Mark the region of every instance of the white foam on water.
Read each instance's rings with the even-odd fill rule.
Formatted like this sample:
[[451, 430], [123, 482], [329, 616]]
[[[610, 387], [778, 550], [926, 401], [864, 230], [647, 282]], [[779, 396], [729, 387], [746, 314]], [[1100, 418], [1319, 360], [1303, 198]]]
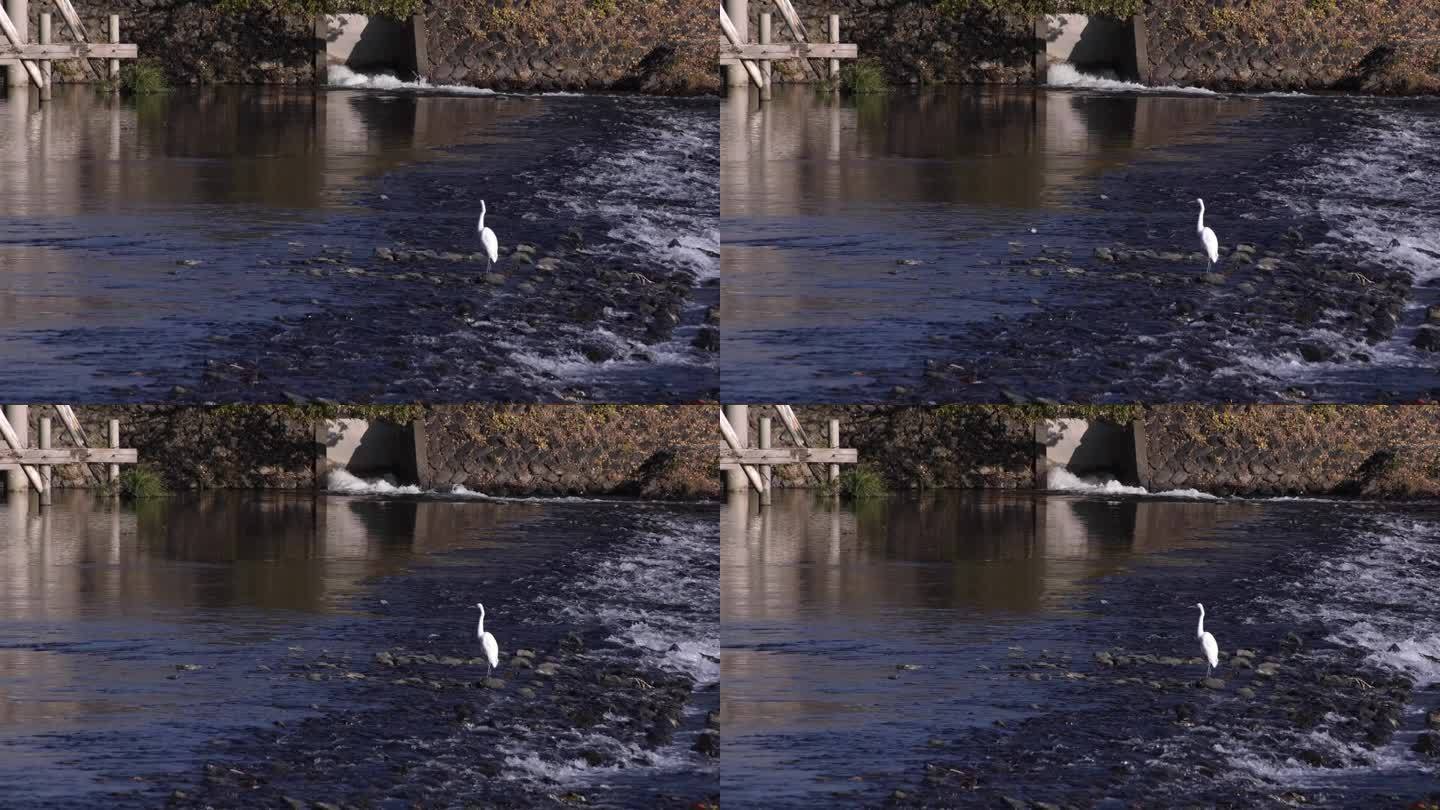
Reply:
[[618, 553], [604, 557], [589, 574], [578, 579], [558, 603], [561, 612], [578, 620], [598, 618], [610, 631], [610, 640], [637, 653], [658, 668], [692, 677], [699, 686], [715, 683], [720, 678], [719, 599], [719, 578], [708, 574], [718, 563], [718, 526], [704, 519], [656, 515], [650, 520], [650, 530], [638, 532]]
[[1167, 490], [1153, 493], [1144, 487], [1125, 485], [1113, 479], [1083, 478], [1061, 468], [1055, 468], [1050, 470], [1047, 476], [1047, 489], [1056, 491], [1106, 495], [1121, 495], [1162, 498], [1203, 500], [1220, 500], [1217, 496], [1194, 489]]
[[[633, 661], [636, 656], [659, 669], [692, 676], [698, 685], [715, 684], [719, 678], [719, 557], [718, 524], [712, 515], [653, 514], [640, 517], [635, 534], [602, 554], [584, 551], [594, 567], [566, 583], [559, 592], [539, 598], [536, 611], [521, 621], [584, 626], [597, 622], [611, 633], [608, 640], [622, 651], [600, 646], [588, 651], [587, 656]], [[682, 737], [660, 749], [649, 749], [613, 738], [600, 727], [586, 731], [565, 730], [538, 740], [522, 734], [505, 735], [502, 744], [506, 768], [501, 778], [565, 786], [602, 786], [626, 774], [696, 769], [697, 756]], [[606, 764], [592, 765], [576, 754], [588, 750], [602, 752]], [[604, 716], [607, 725], [627, 720], [608, 712]]]
[[363, 479], [343, 470], [334, 470], [328, 473], [326, 491], [337, 494], [356, 495], [381, 495], [419, 497], [444, 500], [471, 500], [496, 503], [535, 504], [665, 504], [670, 502], [660, 500], [571, 496], [499, 496], [473, 490], [461, 485], [455, 485], [446, 490], [427, 490], [415, 485], [399, 485], [393, 476], [371, 479]]
[[[532, 781], [565, 786], [591, 785], [633, 768], [672, 769], [691, 767], [690, 759], [672, 748], [648, 749], [626, 743], [602, 734], [564, 734], [564, 739], [550, 742], [544, 754], [514, 746], [507, 746], [504, 762], [507, 767], [501, 778], [520, 781]], [[569, 758], [555, 749], [572, 751], [588, 749], [605, 754], [611, 764], [591, 765], [583, 758]]]
[[419, 487], [412, 485], [398, 485], [393, 477], [388, 477], [373, 479], [363, 479], [343, 470], [333, 470], [327, 475], [326, 488], [331, 493], [354, 495], [419, 495], [424, 493]]
[[[562, 383], [611, 379], [632, 371], [646, 372], [661, 367], [691, 367], [703, 364], [705, 359], [698, 352], [673, 343], [652, 346], [618, 335], [602, 327], [586, 328], [570, 325], [564, 325], [548, 334], [543, 343], [500, 339], [490, 341], [510, 351], [511, 365], [499, 371], [531, 382], [558, 381]], [[581, 354], [581, 346], [594, 343], [603, 344], [615, 357], [596, 362]]]
[[432, 94], [487, 96], [497, 95], [494, 90], [461, 85], [436, 85], [423, 78], [413, 81], [404, 81], [391, 74], [364, 74], [358, 73], [342, 65], [331, 65], [327, 73], [329, 86], [352, 89], [364, 89], [390, 91], [408, 91]]
[[1082, 73], [1072, 63], [1059, 63], [1050, 65], [1047, 74], [1047, 86], [1070, 89], [1086, 89], [1113, 92], [1181, 94], [1217, 97], [1222, 94], [1204, 88], [1184, 86], [1151, 86], [1129, 81], [1108, 78]]
[[1317, 559], [1312, 577], [1300, 586], [1299, 597], [1289, 608], [1297, 616], [1305, 610], [1318, 610], [1318, 616], [1331, 631], [1330, 641], [1364, 651], [1368, 662], [1406, 673], [1421, 686], [1440, 684], [1440, 602], [1434, 599], [1435, 583], [1440, 577], [1440, 523], [1400, 518], [1385, 518], [1373, 530], [1356, 536], [1353, 554]]
[[[562, 192], [545, 196], [560, 209], [583, 216], [599, 215], [611, 225], [608, 235], [635, 250], [638, 256], [667, 267], [688, 269], [701, 281], [719, 276], [719, 172], [704, 170], [719, 148], [719, 117], [683, 116], [656, 107], [649, 119], [598, 153], [589, 146], [581, 157], [586, 168], [571, 179]], [[697, 201], [713, 202], [713, 212], [693, 213]]]
[[1300, 213], [1318, 215], [1332, 227], [1329, 236], [1364, 257], [1403, 267], [1420, 283], [1440, 276], [1440, 188], [1434, 144], [1440, 141], [1440, 119], [1398, 109], [1374, 109], [1366, 121], [1347, 133], [1344, 149], [1326, 150], [1330, 143], [1304, 146], [1302, 156], [1309, 165], [1300, 175], [1269, 194]]

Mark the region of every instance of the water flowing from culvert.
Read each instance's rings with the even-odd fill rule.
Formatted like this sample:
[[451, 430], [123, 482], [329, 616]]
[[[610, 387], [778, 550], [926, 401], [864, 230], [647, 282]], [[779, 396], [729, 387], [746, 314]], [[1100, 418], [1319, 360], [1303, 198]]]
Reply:
[[[583, 794], [597, 806], [632, 806], [661, 790], [696, 801], [718, 794], [716, 761], [691, 750], [717, 704], [718, 596], [714, 507], [630, 502], [512, 502], [371, 492], [360, 495], [255, 494], [182, 495], [129, 508], [82, 493], [61, 493], [46, 513], [16, 499], [0, 502], [0, 552], [7, 578], [0, 595], [0, 665], [6, 673], [0, 704], [0, 790], [12, 804], [151, 806], [178, 791], [215, 806], [278, 804], [280, 793], [318, 801], [403, 794], [422, 804], [463, 799], [493, 806], [526, 806], [554, 792]], [[581, 728], [568, 719], [578, 710], [510, 661], [522, 647], [550, 654], [568, 633], [586, 640], [583, 654], [561, 658], [582, 681], [609, 667], [695, 689], [672, 740], [651, 740], [618, 714]], [[476, 655], [474, 603], [483, 600], [504, 657], [498, 674], [511, 683], [499, 693], [392, 683], [418, 671], [428, 679], [485, 676], [462, 660]], [[325, 767], [270, 772], [267, 792], [224, 793], [223, 781], [205, 779], [207, 763], [226, 773], [262, 773], [276, 753], [291, 762], [324, 761]], [[392, 778], [373, 763], [396, 758], [396, 747], [421, 754], [407, 778]], [[375, 655], [386, 650], [435, 655], [443, 663], [384, 666]], [[475, 705], [476, 719], [457, 723], [455, 711]], [[491, 736], [501, 727], [516, 729], [500, 748]], [[610, 575], [630, 570], [666, 572], [664, 577]], [[536, 704], [518, 691], [527, 684], [543, 695]]]
[[[722, 513], [725, 793], [737, 801], [796, 808], [823, 801], [880, 803], [898, 789], [925, 806], [989, 806], [1005, 796], [1059, 804], [1159, 806], [1181, 793], [1204, 805], [1227, 801], [1257, 806], [1291, 792], [1316, 805], [1352, 806], [1440, 792], [1440, 767], [1410, 750], [1425, 722], [1421, 711], [1440, 707], [1432, 655], [1440, 657], [1440, 607], [1426, 596], [1440, 552], [1437, 505], [1320, 501], [1190, 500], [1096, 490], [1086, 494], [948, 493], [839, 506], [806, 493], [781, 493], [767, 510], [728, 505]], [[1417, 685], [1394, 713], [1400, 728], [1371, 744], [1365, 702], [1411, 681]], [[1200, 601], [1222, 651], [1222, 690], [1198, 688], [1205, 669], [1193, 634]], [[1254, 664], [1278, 661], [1274, 682], [1229, 660], [1241, 647], [1255, 652]], [[1094, 655], [1101, 652], [1154, 658], [1106, 667]]]
[[[719, 296], [715, 101], [592, 94], [567, 96], [495, 94], [354, 75], [323, 91], [246, 87], [188, 88], [133, 102], [62, 87], [42, 112], [0, 99], [0, 169], [7, 181], [0, 208], [0, 313], [5, 313], [5, 365], [17, 373], [17, 399], [150, 401], [160, 397], [213, 401], [284, 399], [284, 394], [345, 400], [538, 399], [693, 400], [713, 393], [718, 385], [715, 353], [691, 346]], [[493, 274], [480, 256], [475, 226], [482, 198], [505, 255]], [[528, 258], [509, 255], [521, 244], [534, 246]]]
[[[753, 93], [730, 95], [722, 105], [725, 262], [723, 371], [727, 397], [872, 400], [995, 401], [1015, 397], [1079, 401], [1364, 401], [1429, 398], [1440, 388], [1436, 354], [1412, 346], [1439, 294], [1433, 281], [1440, 252], [1429, 235], [1440, 231], [1433, 179], [1440, 166], [1423, 145], [1440, 115], [1436, 99], [1191, 92], [1194, 88], [1138, 88], [1053, 67], [1051, 88], [897, 88], [882, 96], [851, 98], [782, 87], [762, 110]], [[1219, 276], [1208, 278], [1195, 230], [1198, 197], [1223, 248]]]

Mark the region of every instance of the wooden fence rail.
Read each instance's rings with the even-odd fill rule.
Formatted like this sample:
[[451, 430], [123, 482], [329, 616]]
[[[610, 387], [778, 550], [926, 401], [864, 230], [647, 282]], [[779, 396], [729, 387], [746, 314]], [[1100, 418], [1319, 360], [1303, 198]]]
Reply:
[[100, 79], [101, 75], [89, 59], [108, 60], [108, 78], [118, 80], [120, 60], [139, 58], [138, 45], [120, 43], [120, 15], [108, 15], [108, 43], [92, 43], [81, 19], [70, 0], [54, 0], [74, 42], [53, 43], [52, 15], [48, 12], [40, 14], [39, 43], [25, 42], [4, 7], [0, 5], [0, 61], [18, 61], [34, 85], [40, 89], [40, 101], [50, 101], [53, 91], [53, 61], [79, 59], [93, 78]]
[[759, 447], [746, 447], [722, 407], [720, 414], [720, 424], [724, 445], [718, 452], [718, 462], [721, 470], [742, 470], [751, 488], [759, 494], [761, 505], [770, 505], [772, 498], [773, 466], [800, 465], [809, 484], [820, 485], [820, 478], [808, 468], [811, 463], [828, 465], [828, 482], [833, 485], [840, 477], [840, 465], [858, 463], [858, 449], [840, 447], [840, 427], [838, 419], [829, 420], [829, 447], [810, 447], [807, 436], [792, 408], [787, 405], [774, 406], [794, 445], [775, 447], [772, 441], [772, 420], [767, 415], [759, 420]]
[[[773, 0], [793, 41], [773, 42], [772, 14], [767, 12], [760, 14], [759, 43], [748, 42], [742, 37], [724, 5], [720, 7], [721, 26], [724, 37], [719, 43], [718, 60], [721, 65], [742, 65], [749, 79], [760, 91], [760, 100], [769, 101], [772, 90], [772, 61], [799, 60], [808, 79], [821, 81], [821, 75], [810, 62], [811, 58], [828, 60], [828, 78], [833, 81], [839, 79], [839, 60], [859, 58], [858, 44], [840, 43], [840, 18], [834, 14], [828, 16], [828, 42], [811, 43], [802, 19], [789, 0]], [[736, 13], [743, 16], [745, 7], [743, 3]]]
[[4, 412], [0, 412], [0, 465], [18, 466], [30, 484], [39, 495], [42, 507], [50, 505], [53, 493], [52, 467], [79, 463], [92, 483], [99, 484], [101, 479], [87, 466], [92, 463], [108, 465], [107, 481], [112, 485], [118, 483], [121, 464], [138, 464], [138, 450], [120, 447], [120, 428], [118, 419], [110, 419], [108, 425], [108, 447], [89, 447], [85, 433], [70, 405], [55, 405], [55, 410], [75, 446], [54, 448], [52, 440], [52, 418], [47, 416], [39, 420], [39, 447], [27, 447]]

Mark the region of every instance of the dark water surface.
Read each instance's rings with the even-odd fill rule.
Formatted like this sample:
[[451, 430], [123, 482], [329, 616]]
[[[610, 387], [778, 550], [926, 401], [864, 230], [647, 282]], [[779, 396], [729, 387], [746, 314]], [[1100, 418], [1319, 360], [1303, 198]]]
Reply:
[[[1133, 401], [1137, 399], [1370, 400], [1428, 396], [1440, 387], [1434, 356], [1410, 346], [1440, 274], [1440, 159], [1420, 145], [1440, 133], [1440, 107], [1433, 101], [1129, 92], [1083, 86], [1076, 88], [930, 88], [848, 100], [799, 87], [780, 88], [763, 110], [753, 94], [732, 92], [722, 104], [724, 396], [860, 402], [882, 397], [993, 401], [1008, 393], [1070, 401]], [[1222, 248], [1222, 284], [1202, 283], [1205, 265], [1195, 233], [1196, 197], [1204, 197]], [[1230, 260], [1238, 243], [1256, 246], [1255, 259], [1276, 258], [1279, 270]], [[1116, 264], [1095, 256], [1097, 246], [1136, 253]]]
[[[1265, 805], [1271, 796], [1294, 790], [1316, 804], [1353, 806], [1382, 790], [1410, 798], [1440, 790], [1440, 766], [1408, 751], [1424, 721], [1420, 710], [1440, 707], [1440, 610], [1420, 583], [1440, 562], [1440, 513], [1434, 506], [1392, 507], [1363, 503], [1218, 500], [1055, 494], [949, 493], [843, 507], [805, 493], [784, 493], [769, 510], [734, 500], [722, 510], [722, 573], [724, 793], [741, 804], [801, 807], [834, 800], [878, 805], [898, 789], [923, 806], [997, 806], [1002, 795], [1089, 807], [1109, 797], [1156, 807], [1183, 788], [1201, 804]], [[1382, 673], [1416, 684], [1393, 735], [1375, 746], [1351, 742], [1338, 715], [1297, 731], [1259, 709], [1284, 696], [1291, 683], [1322, 681], [1311, 669], [1348, 662], [1380, 688]], [[1214, 693], [1192, 685], [1204, 674], [1194, 637], [1197, 601], [1204, 601], [1225, 662], [1238, 646], [1278, 654], [1286, 631], [1303, 635], [1306, 652], [1286, 656], [1273, 688], [1264, 678], [1222, 667], [1226, 687]], [[1118, 647], [1178, 658], [1164, 674], [1098, 667], [1093, 653]], [[1160, 700], [1190, 703], [1194, 724], [1177, 725], [1171, 704], [1155, 706], [1151, 687], [1163, 679]], [[1261, 693], [1251, 705], [1237, 691], [1243, 685]]]
[[[61, 493], [46, 512], [21, 497], [0, 502], [0, 556], [7, 574], [0, 601], [0, 789], [7, 806], [71, 806], [105, 800], [149, 806], [172, 792], [218, 788], [205, 764], [239, 771], [290, 745], [310, 745], [303, 757], [326, 759], [331, 779], [270, 777], [291, 796], [334, 801], [368, 790], [373, 800], [396, 786], [375, 763], [374, 741], [428, 751], [436, 764], [485, 738], [448, 717], [442, 723], [426, 713], [427, 700], [386, 684], [406, 672], [374, 665], [374, 653], [397, 646], [467, 659], [477, 655], [474, 602], [484, 601], [502, 649], [501, 677], [523, 677], [505, 662], [521, 647], [542, 650], [569, 632], [593, 639], [587, 654], [596, 667], [612, 660], [703, 687], [718, 675], [717, 603], [702, 598], [715, 566], [714, 508], [616, 503], [505, 502], [239, 493], [176, 497], [131, 508], [85, 494]], [[689, 746], [719, 698], [698, 691], [673, 742], [637, 747], [618, 725], [592, 728], [584, 745], [615, 753], [605, 767], [591, 767], [575, 753], [575, 743], [546, 737], [544, 712], [503, 701], [479, 704], [489, 723], [529, 723], [535, 731], [511, 730], [502, 749], [465, 757], [472, 766], [487, 763], [488, 777], [445, 763], [449, 799], [521, 805], [553, 791], [574, 791], [603, 806], [664, 792], [701, 797], [716, 792], [717, 769]], [[612, 569], [666, 564], [679, 566], [660, 584], [639, 576], [625, 594], [610, 585]], [[368, 728], [330, 725], [330, 719], [369, 711], [376, 718]], [[374, 784], [346, 784], [345, 767], [370, 768]], [[246, 803], [275, 804], [278, 796], [252, 790]], [[459, 706], [485, 695], [473, 690], [450, 698]], [[689, 604], [672, 598], [670, 588], [686, 591]]]
[[[275, 399], [283, 393], [345, 400], [695, 398], [717, 387], [714, 355], [690, 346], [718, 293], [718, 191], [715, 102], [615, 96], [456, 95], [401, 89], [188, 88], [131, 102], [81, 87], [61, 87], [42, 109], [32, 95], [0, 99], [0, 326], [5, 338], [0, 360], [16, 374], [9, 393], [32, 400]], [[487, 281], [474, 224], [483, 197], [503, 249], [499, 282]], [[562, 261], [549, 273], [508, 256], [522, 242]], [[394, 262], [376, 256], [376, 248], [436, 252]]]

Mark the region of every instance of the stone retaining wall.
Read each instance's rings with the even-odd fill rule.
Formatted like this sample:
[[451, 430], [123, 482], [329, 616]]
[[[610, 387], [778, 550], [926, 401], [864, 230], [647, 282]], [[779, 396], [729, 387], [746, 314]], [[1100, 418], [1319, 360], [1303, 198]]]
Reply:
[[[796, 411], [813, 444], [825, 444], [828, 418], [841, 419], [841, 445], [858, 449], [862, 463], [882, 474], [892, 489], [955, 488], [1025, 488], [1033, 485], [1034, 426], [1039, 419], [1068, 415], [1125, 424], [1137, 418], [1143, 428], [1145, 449], [1139, 483], [1153, 491], [1188, 487], [1223, 495], [1358, 495], [1374, 497], [1440, 497], [1440, 406], [1324, 406], [1268, 405], [1221, 407], [1190, 405], [1093, 407], [985, 406], [884, 406], [796, 406]], [[772, 408], [750, 408], [750, 442], [757, 445], [759, 417], [772, 415], [774, 444], [785, 447], [792, 443]], [[805, 486], [800, 469], [793, 467], [777, 468], [778, 486]]]
[[[120, 419], [121, 446], [138, 450], [142, 464], [162, 476], [172, 490], [228, 489], [284, 489], [307, 488], [313, 485], [314, 432], [312, 419], [301, 409], [238, 406], [194, 407], [167, 405], [139, 405], [131, 406], [77, 406], [74, 410], [92, 446], [106, 446], [109, 419]], [[38, 443], [40, 417], [52, 418], [52, 441], [55, 446], [74, 446], [53, 408], [48, 406], [31, 406], [29, 413], [29, 445]], [[77, 465], [55, 467], [55, 487], [84, 487], [90, 484]], [[93, 464], [92, 469], [103, 475], [104, 468]]]
[[649, 93], [692, 95], [719, 91], [715, 43], [719, 35], [715, 5], [707, 0], [535, 0], [522, 4], [501, 0], [428, 0], [424, 12], [430, 80], [437, 82], [516, 90], [631, 90]]
[[424, 449], [417, 461], [421, 486], [440, 490], [457, 485], [489, 494], [584, 495], [615, 494], [669, 499], [718, 497], [720, 490], [715, 441], [716, 427], [715, 406], [613, 405], [509, 405], [435, 407], [423, 417]]
[[1217, 494], [1274, 495], [1348, 494], [1380, 497], [1440, 496], [1440, 406], [1315, 406], [1261, 405], [1216, 408], [1189, 406], [1158, 406], [1146, 409], [1143, 419], [1147, 465], [1140, 475], [1142, 485], [1152, 490], [1194, 488]]
[[[1244, 91], [1341, 89], [1380, 94], [1440, 92], [1440, 5], [1429, 0], [1276, 0], [1259, 3], [1248, 0], [1150, 0], [1143, 10], [1146, 60], [1142, 74], [1154, 85], [1186, 85]], [[826, 42], [826, 17], [832, 12], [841, 14], [841, 41], [858, 43], [862, 57], [878, 60], [894, 84], [1034, 82], [1035, 20], [1023, 16], [997, 14], [974, 2], [956, 15], [927, 0], [833, 0], [827, 4], [798, 3], [811, 42]], [[771, 0], [756, 0], [750, 4], [750, 39], [758, 40], [760, 12], [772, 12], [775, 40], [787, 41], [791, 35]], [[805, 79], [795, 63], [776, 63], [779, 82]], [[1133, 53], [1116, 54], [1118, 64], [1130, 63]]]
[[[435, 82], [527, 91], [572, 90], [629, 90], [649, 93], [691, 95], [718, 92], [719, 79], [715, 63], [715, 42], [718, 32], [713, 5], [702, 0], [535, 0], [522, 4], [496, 0], [427, 0], [421, 12], [425, 23], [428, 78]], [[76, 5], [92, 41], [107, 41], [108, 14], [121, 14], [121, 41], [138, 44], [142, 58], [158, 61], [174, 84], [243, 83], [270, 84], [309, 84], [315, 80], [315, 21], [309, 16], [252, 11], [240, 14], [222, 13], [210, 0], [80, 0]], [[30, 0], [31, 40], [38, 36], [40, 13], [52, 12], [56, 41], [71, 42], [71, 36], [52, 0]], [[57, 63], [57, 81], [84, 81], [92, 78], [74, 61]]]
[[[74, 4], [92, 42], [108, 41], [108, 15], [120, 14], [122, 42], [137, 44], [142, 58], [156, 61], [163, 67], [172, 84], [244, 83], [249, 84], [308, 84], [314, 81], [313, 55], [314, 27], [310, 18], [254, 11], [238, 14], [220, 12], [210, 0], [75, 0]], [[52, 13], [54, 37], [57, 42], [74, 41], [53, 0], [30, 0], [30, 40], [38, 40], [40, 13]], [[91, 80], [77, 61], [56, 62], [56, 82]], [[104, 62], [91, 60], [103, 72]]]
[[1428, 0], [1375, 0], [1363, 3], [1344, 0], [1271, 0], [1263, 3], [1235, 0], [1153, 0], [1145, 11], [1150, 83], [1158, 85], [1193, 85], [1217, 89], [1250, 91], [1344, 89], [1375, 93], [1440, 92], [1440, 5]]
[[[715, 406], [516, 406], [460, 405], [341, 408], [339, 414], [405, 424], [418, 419], [425, 435], [418, 473], [423, 486], [443, 489], [458, 484], [491, 494], [536, 495], [593, 495], [618, 494], [670, 499], [716, 498], [721, 490], [715, 457]], [[203, 406], [146, 405], [142, 406], [79, 406], [75, 410], [93, 445], [105, 444], [109, 418], [121, 419], [121, 446], [137, 448], [142, 464], [162, 476], [173, 490], [234, 488], [309, 488], [315, 485], [316, 423], [335, 413], [304, 406]], [[54, 446], [72, 446], [57, 416], [49, 406], [31, 406], [30, 444], [38, 442], [40, 417], [51, 416]], [[57, 487], [87, 487], [83, 472], [74, 466], [57, 467]]]

